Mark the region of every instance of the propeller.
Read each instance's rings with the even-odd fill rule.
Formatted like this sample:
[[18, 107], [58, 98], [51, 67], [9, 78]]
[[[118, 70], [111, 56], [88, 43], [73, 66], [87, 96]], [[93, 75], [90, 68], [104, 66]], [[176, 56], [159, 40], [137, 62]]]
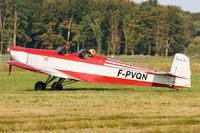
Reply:
[[[8, 74], [11, 75], [12, 67], [11, 63], [10, 65], [9, 63], [9, 68], [8, 72], [9, 70]], [[10, 48], [7, 49], [7, 54], [10, 54]], [[11, 55], [10, 56], [10, 60], [12, 60]]]
[[9, 65], [9, 75], [11, 75], [12, 67], [12, 65]]

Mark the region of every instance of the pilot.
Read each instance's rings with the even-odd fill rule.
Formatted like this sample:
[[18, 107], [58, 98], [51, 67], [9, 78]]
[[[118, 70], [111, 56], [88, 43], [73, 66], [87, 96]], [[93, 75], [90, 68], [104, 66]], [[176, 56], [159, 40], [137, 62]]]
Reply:
[[93, 49], [88, 49], [90, 50], [85, 49], [81, 49], [78, 53], [78, 56], [81, 58], [85, 58], [85, 59], [93, 57], [96, 55], [96, 51]]
[[96, 51], [94, 49], [90, 49], [89, 51], [88, 49], [88, 56], [90, 57], [94, 57], [96, 55]]

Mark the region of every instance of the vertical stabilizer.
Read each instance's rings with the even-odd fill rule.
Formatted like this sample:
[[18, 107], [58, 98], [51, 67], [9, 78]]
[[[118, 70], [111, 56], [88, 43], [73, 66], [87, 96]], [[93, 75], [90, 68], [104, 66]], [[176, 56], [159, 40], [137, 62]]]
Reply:
[[176, 76], [174, 84], [175, 86], [184, 87], [191, 87], [191, 74], [190, 65], [190, 61], [188, 57], [182, 54], [179, 54], [179, 53], [175, 55], [173, 63], [171, 69], [170, 73]]

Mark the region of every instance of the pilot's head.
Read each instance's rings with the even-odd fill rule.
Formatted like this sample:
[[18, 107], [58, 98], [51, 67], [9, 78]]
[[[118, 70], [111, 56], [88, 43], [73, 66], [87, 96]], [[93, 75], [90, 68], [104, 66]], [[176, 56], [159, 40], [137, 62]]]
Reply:
[[89, 52], [90, 57], [94, 57], [96, 55], [96, 51], [93, 49], [91, 49], [87, 52]]

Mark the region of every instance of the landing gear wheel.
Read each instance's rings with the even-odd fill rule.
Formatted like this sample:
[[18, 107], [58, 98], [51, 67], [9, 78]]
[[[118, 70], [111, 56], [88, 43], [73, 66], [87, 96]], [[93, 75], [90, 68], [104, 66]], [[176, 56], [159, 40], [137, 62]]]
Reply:
[[46, 84], [44, 82], [40, 81], [39, 81], [35, 84], [35, 88], [36, 92], [38, 90], [45, 90], [46, 88]]
[[62, 84], [60, 84], [56, 82], [54, 82], [51, 87], [52, 90], [63, 90], [63, 88]]

